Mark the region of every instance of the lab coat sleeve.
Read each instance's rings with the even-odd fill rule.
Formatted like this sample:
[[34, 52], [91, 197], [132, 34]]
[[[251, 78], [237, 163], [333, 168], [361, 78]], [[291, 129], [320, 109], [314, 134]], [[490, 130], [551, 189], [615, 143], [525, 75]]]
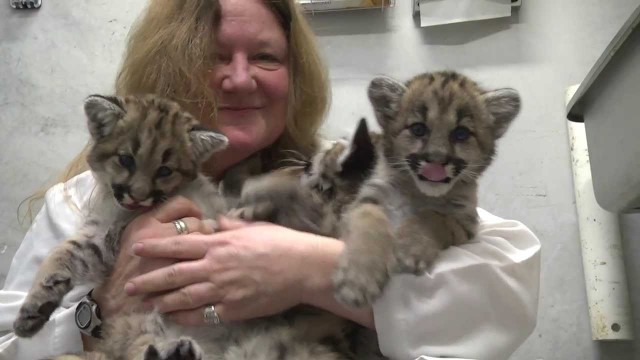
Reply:
[[380, 299], [373, 304], [375, 324], [382, 353], [392, 359], [405, 360], [427, 360], [445, 358], [495, 360], [507, 359], [532, 332], [536, 324], [540, 271], [540, 242], [532, 232], [520, 222], [498, 218], [479, 208], [480, 224], [478, 234], [472, 242], [445, 250], [426, 274], [419, 276], [404, 274], [393, 276]]
[[94, 182], [92, 175], [86, 172], [70, 180], [65, 184], [57, 184], [47, 191], [42, 209], [40, 210], [14, 256], [3, 288], [0, 292], [0, 334], [4, 334], [0, 339], [0, 359], [28, 360], [81, 351], [82, 347], [80, 333], [75, 323], [75, 305], [87, 289], [75, 289], [66, 296], [61, 305], [52, 315], [48, 323], [35, 335], [29, 339], [19, 338], [12, 333], [13, 322], [33, 282], [39, 266], [52, 249], [78, 230], [83, 221], [82, 208], [89, 198]]

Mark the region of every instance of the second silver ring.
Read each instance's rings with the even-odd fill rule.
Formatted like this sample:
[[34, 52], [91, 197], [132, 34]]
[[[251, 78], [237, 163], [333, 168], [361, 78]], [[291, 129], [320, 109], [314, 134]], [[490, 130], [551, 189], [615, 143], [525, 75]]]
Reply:
[[209, 305], [204, 308], [203, 314], [205, 323], [211, 325], [217, 325], [221, 323], [221, 320], [215, 309], [215, 305]]
[[180, 219], [179, 219], [172, 222], [176, 230], [178, 235], [187, 234], [188, 232], [188, 228], [184, 220]]

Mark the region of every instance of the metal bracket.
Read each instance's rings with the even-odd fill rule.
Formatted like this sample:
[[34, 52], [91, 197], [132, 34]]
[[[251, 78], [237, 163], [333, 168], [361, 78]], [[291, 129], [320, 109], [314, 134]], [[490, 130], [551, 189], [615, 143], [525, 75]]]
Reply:
[[43, 0], [10, 0], [10, 4], [12, 8], [17, 9], [37, 9], [41, 7], [42, 1]]
[[[412, 4], [413, 10], [413, 14], [414, 16], [419, 14], [420, 13], [420, 9], [419, 0], [413, 0], [413, 6]], [[522, 3], [522, 0], [511, 0], [511, 6], [514, 7], [521, 7]]]
[[[570, 146], [571, 163], [580, 237], [585, 284], [591, 324], [592, 340], [634, 340], [633, 319], [626, 276], [619, 219], [617, 214], [609, 212], [600, 207], [595, 198], [585, 127], [584, 123], [566, 122]], [[573, 86], [567, 90], [566, 103], [572, 98], [578, 86]]]

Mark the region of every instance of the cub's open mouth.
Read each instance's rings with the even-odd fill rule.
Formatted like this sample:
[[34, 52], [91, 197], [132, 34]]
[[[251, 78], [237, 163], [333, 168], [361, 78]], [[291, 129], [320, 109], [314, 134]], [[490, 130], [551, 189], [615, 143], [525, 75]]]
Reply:
[[432, 182], [437, 183], [447, 183], [451, 181], [451, 178], [449, 177], [445, 168], [445, 164], [434, 163], [424, 162], [420, 168], [417, 175], [420, 180]]
[[420, 180], [429, 182], [434, 183], [450, 183], [452, 179], [450, 178], [452, 177], [447, 177], [443, 179], [439, 180], [432, 180], [426, 177], [421, 174], [418, 174], [417, 176]]

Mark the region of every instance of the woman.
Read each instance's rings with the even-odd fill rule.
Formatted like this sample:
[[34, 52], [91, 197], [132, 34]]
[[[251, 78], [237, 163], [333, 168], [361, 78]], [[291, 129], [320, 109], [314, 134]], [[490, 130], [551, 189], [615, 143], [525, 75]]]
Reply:
[[[451, 358], [506, 359], [532, 331], [535, 324], [539, 273], [539, 241], [519, 222], [502, 220], [482, 211], [479, 235], [472, 243], [445, 251], [429, 273], [423, 276], [401, 275], [392, 279], [381, 299], [368, 309], [351, 309], [339, 304], [333, 297], [331, 274], [344, 244], [339, 240], [299, 232], [271, 224], [246, 224], [221, 218], [219, 231], [214, 234], [191, 202], [177, 197], [134, 220], [124, 232], [120, 254], [112, 278], [92, 293], [104, 319], [130, 307], [157, 308], [179, 324], [206, 325], [204, 313], [213, 314], [225, 323], [274, 314], [301, 303], [317, 306], [376, 330], [382, 352], [393, 359]], [[308, 154], [315, 148], [315, 134], [327, 107], [327, 82], [310, 30], [293, 0], [209, 0], [154, 0], [133, 31], [117, 83], [118, 94], [154, 92], [180, 100], [205, 124], [216, 128], [230, 139], [229, 149], [214, 156], [206, 167], [207, 174], [231, 187], [237, 175], [269, 171], [286, 148]], [[53, 247], [77, 230], [82, 218], [74, 207], [83, 208], [89, 199], [94, 180], [88, 172], [48, 190], [44, 206], [16, 254], [0, 297], [0, 331], [9, 330], [43, 257]], [[79, 332], [74, 319], [75, 304], [88, 289], [79, 289], [71, 293], [46, 326], [32, 340], [18, 339], [12, 333], [0, 338], [0, 353], [3, 358], [28, 359], [91, 349], [97, 340]], [[177, 235], [176, 220], [185, 222], [188, 233]], [[213, 105], [208, 99], [217, 100], [217, 113], [213, 122]]]

